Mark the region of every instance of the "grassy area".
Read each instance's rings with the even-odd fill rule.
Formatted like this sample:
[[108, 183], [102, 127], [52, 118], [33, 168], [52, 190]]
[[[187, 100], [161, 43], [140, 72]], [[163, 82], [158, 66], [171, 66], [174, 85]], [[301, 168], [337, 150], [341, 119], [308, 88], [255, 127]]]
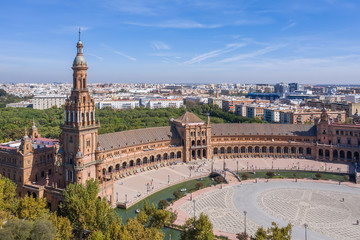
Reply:
[[[156, 207], [159, 201], [165, 199], [171, 201], [175, 199], [174, 194], [173, 196], [174, 191], [185, 188], [188, 190], [185, 192], [190, 193], [196, 191], [195, 184], [202, 181], [204, 188], [217, 183], [214, 181], [212, 181], [210, 177], [204, 177], [199, 179], [191, 180], [186, 182], [180, 183], [155, 193], [148, 197], [135, 204], [127, 209], [122, 209], [118, 208], [116, 210], [122, 218], [123, 222], [126, 222], [126, 219], [130, 218], [134, 218], [136, 214], [135, 211], [138, 207], [141, 209], [145, 201], [149, 201], [150, 204], [155, 204]], [[168, 228], [164, 228], [163, 231], [165, 234], [165, 239], [169, 239], [170, 233], [173, 240], [180, 239], [180, 231]]]
[[[316, 179], [342, 181], [350, 181], [344, 176], [348, 176], [348, 175], [336, 173], [320, 173], [322, 177], [317, 176], [317, 172], [295, 171], [272, 171], [275, 175], [271, 178], [296, 178], [295, 174], [297, 174], [298, 179], [306, 178], [304, 179]], [[248, 172], [249, 176], [251, 179], [258, 178], [269, 178], [267, 174], [266, 173], [268, 172], [255, 172], [255, 174], [251, 172]], [[243, 173], [239, 173], [240, 177], [241, 177]]]

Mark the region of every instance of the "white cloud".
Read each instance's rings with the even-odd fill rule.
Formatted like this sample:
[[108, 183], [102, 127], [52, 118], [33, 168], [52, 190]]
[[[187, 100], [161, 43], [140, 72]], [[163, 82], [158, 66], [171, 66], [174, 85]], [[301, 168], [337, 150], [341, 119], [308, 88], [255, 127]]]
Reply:
[[243, 47], [247, 45], [248, 44], [242, 43], [231, 43], [233, 44], [229, 44], [224, 48], [220, 49], [211, 51], [200, 55], [193, 58], [183, 63], [186, 64], [190, 64], [199, 63], [207, 59], [216, 57], [223, 54], [231, 52], [241, 47]]
[[118, 55], [122, 56], [132, 61], [136, 61], [136, 58], [128, 55], [116, 50], [113, 50], [114, 53]]
[[280, 30], [285, 31], [292, 28], [297, 25], [297, 23], [292, 21], [290, 22]]
[[103, 57], [90, 53], [86, 53], [86, 55], [92, 56], [96, 58], [101, 61], [105, 60], [104, 59]]
[[171, 49], [169, 45], [168, 45], [163, 42], [159, 41], [156, 41], [152, 42], [152, 48], [156, 50], [169, 50]]
[[222, 26], [223, 25], [217, 24], [204, 24], [196, 22], [191, 21], [177, 20], [170, 20], [172, 21], [168, 21], [159, 23], [151, 23], [131, 22], [125, 22], [125, 24], [144, 27], [164, 28], [178, 28], [182, 29], [201, 28], [218, 28]]
[[220, 61], [220, 63], [226, 63], [233, 62], [250, 58], [256, 57], [267, 53], [270, 52], [274, 51], [280, 48], [286, 46], [284, 45], [273, 45], [275, 46], [270, 46], [250, 53], [238, 55], [228, 58], [226, 58]]

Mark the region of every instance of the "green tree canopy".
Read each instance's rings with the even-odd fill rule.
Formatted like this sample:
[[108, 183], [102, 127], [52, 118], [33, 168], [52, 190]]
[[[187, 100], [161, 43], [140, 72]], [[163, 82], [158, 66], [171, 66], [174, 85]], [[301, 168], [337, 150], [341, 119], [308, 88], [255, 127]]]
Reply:
[[181, 240], [211, 240], [215, 239], [215, 237], [213, 233], [213, 227], [207, 215], [201, 213], [199, 218], [189, 218], [186, 222], [184, 226], [184, 230], [181, 235]]

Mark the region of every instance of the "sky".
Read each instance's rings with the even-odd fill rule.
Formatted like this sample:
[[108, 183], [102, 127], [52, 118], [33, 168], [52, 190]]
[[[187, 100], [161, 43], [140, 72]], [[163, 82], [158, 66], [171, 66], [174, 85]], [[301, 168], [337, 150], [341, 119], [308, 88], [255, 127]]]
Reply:
[[72, 76], [71, 64], [76, 54], [76, 43], [78, 39], [78, 28], [82, 29], [81, 39], [84, 45], [84, 55], [88, 64], [88, 81], [94, 83], [102, 82], [137, 83], [263, 83], [294, 82], [316, 84], [360, 84], [360, 1], [356, 0], [100, 0], [17, 0], [11, 1], [1, 0], [0, 5], [0, 82], [71, 82]]

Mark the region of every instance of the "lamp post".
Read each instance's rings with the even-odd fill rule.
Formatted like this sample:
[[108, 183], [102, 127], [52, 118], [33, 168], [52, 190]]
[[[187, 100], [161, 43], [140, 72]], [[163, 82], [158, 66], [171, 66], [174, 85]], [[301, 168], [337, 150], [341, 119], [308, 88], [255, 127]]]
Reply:
[[196, 218], [196, 214], [195, 210], [196, 212], [195, 207], [195, 199], [193, 200], [194, 206], [193, 205], [194, 210], [193, 208], [194, 214], [194, 222]]
[[127, 202], [127, 194], [125, 194], [125, 206]]
[[237, 162], [237, 176], [239, 174], [238, 169], [238, 159]]
[[170, 182], [170, 175], [168, 175], [168, 185]]
[[304, 225], [305, 231], [305, 240], [307, 240], [307, 232], [308, 224], [305, 223]]
[[118, 202], [118, 192], [116, 192], [117, 199], [116, 202]]
[[272, 170], [273, 168], [273, 160], [272, 162]]
[[242, 212], [244, 213], [244, 230], [246, 236], [247, 234], [247, 232], [246, 229], [247, 231], [246, 226], [246, 219], [247, 211]]

